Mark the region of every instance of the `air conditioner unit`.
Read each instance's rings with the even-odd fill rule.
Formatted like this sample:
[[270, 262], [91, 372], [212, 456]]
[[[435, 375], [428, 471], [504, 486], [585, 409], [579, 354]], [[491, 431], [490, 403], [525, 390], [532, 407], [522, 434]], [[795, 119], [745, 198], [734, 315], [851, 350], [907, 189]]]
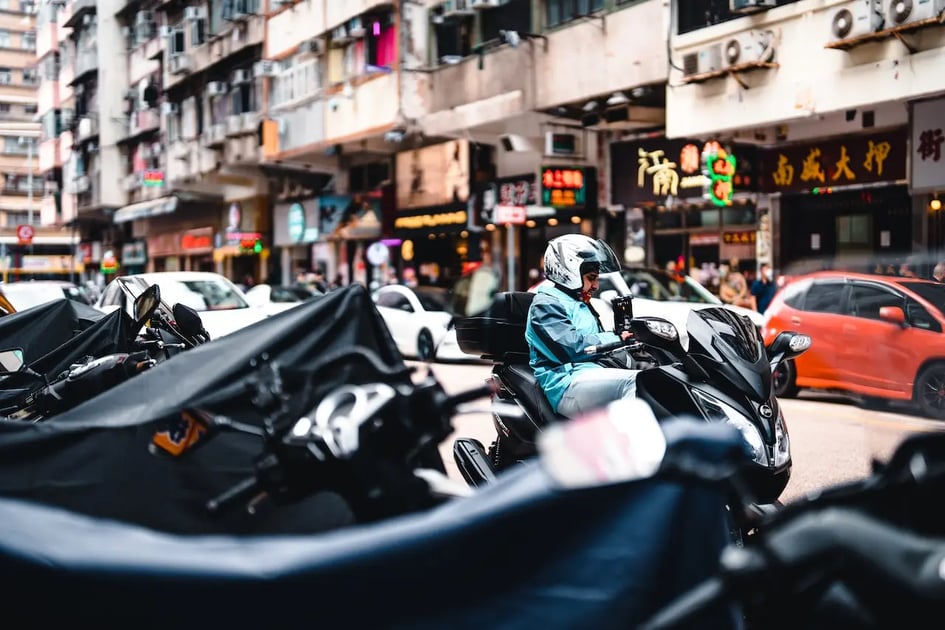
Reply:
[[158, 158], [162, 156], [164, 152], [164, 146], [160, 143], [152, 143], [145, 152], [147, 156]]
[[774, 36], [772, 32], [748, 31], [737, 34], [725, 41], [723, 51], [723, 67], [729, 67], [751, 62], [772, 61], [774, 57]]
[[226, 117], [226, 136], [234, 136], [242, 134], [242, 121], [239, 114], [233, 114]]
[[206, 19], [206, 9], [203, 7], [196, 7], [192, 6], [190, 7], [186, 7], [184, 11], [184, 21], [195, 21], [201, 19]]
[[830, 41], [839, 41], [875, 32], [883, 28], [884, 24], [884, 19], [881, 0], [857, 0], [836, 8], [831, 17], [831, 32]]
[[472, 0], [448, 0], [443, 6], [443, 17], [473, 15], [475, 12], [471, 5]]
[[470, 6], [474, 9], [481, 10], [485, 9], [494, 8], [500, 6], [500, 0], [471, 0]]
[[721, 42], [703, 49], [683, 55], [683, 72], [685, 76], [689, 76], [707, 73], [717, 71], [723, 69], [722, 48]]
[[154, 20], [153, 13], [150, 11], [141, 11], [136, 14], [135, 19], [135, 24], [139, 25], [153, 22]]
[[172, 102], [166, 102], [161, 104], [161, 115], [175, 115], [179, 113], [179, 104]]
[[347, 25], [348, 34], [352, 38], [358, 39], [362, 38], [366, 35], [366, 31], [363, 25], [363, 23], [360, 17], [355, 17], [350, 20]]
[[734, 13], [751, 13], [775, 8], [777, 4], [776, 0], [730, 0], [729, 5], [730, 11]]
[[172, 37], [175, 31], [173, 27], [166, 25], [161, 25], [159, 33], [160, 37], [165, 38]]
[[210, 97], [222, 96], [227, 94], [228, 90], [228, 86], [226, 82], [220, 81], [213, 81], [208, 83], [207, 88], [207, 95]]
[[323, 38], [311, 38], [300, 43], [298, 49], [298, 54], [309, 54], [320, 55], [324, 53], [325, 45]]
[[565, 133], [550, 131], [545, 131], [545, 146], [544, 155], [549, 157], [558, 156], [575, 156], [580, 154], [579, 139], [577, 134], [573, 133]]
[[230, 83], [232, 85], [239, 85], [249, 83], [253, 80], [250, 72], [248, 69], [239, 69], [232, 72]]
[[348, 33], [346, 26], [339, 26], [332, 30], [330, 38], [332, 46], [340, 45], [344, 45], [352, 41], [352, 37]]
[[888, 26], [892, 27], [907, 24], [941, 16], [945, 9], [945, 0], [889, 0], [887, 14]]
[[272, 60], [262, 60], [255, 63], [253, 67], [253, 76], [257, 78], [260, 77], [272, 77], [279, 73], [279, 63]]
[[174, 75], [188, 72], [190, 69], [190, 59], [187, 55], [178, 53], [171, 56], [169, 60], [169, 73]]

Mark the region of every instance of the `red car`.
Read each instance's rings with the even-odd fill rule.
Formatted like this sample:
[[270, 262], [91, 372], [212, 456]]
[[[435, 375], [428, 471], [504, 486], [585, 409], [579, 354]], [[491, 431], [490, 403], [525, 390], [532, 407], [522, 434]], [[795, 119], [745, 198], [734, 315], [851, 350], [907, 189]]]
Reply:
[[808, 334], [813, 342], [809, 350], [792, 362], [786, 362], [775, 375], [775, 393], [781, 397], [795, 396], [800, 388], [843, 390], [877, 402], [893, 400], [914, 401], [925, 415], [945, 420], [945, 284], [920, 279], [827, 271], [797, 276], [778, 292], [766, 313], [762, 331], [767, 344], [785, 329]]

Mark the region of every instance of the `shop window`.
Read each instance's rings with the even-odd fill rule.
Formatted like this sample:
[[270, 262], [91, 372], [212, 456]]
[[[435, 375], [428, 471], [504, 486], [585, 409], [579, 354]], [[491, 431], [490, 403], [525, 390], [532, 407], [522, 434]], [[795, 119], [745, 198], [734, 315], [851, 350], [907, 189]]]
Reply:
[[682, 228], [682, 212], [678, 211], [664, 210], [659, 210], [655, 211], [654, 224], [655, 229], [667, 229]]
[[441, 62], [449, 58], [463, 58], [472, 55], [474, 18], [470, 16], [452, 16], [433, 23], [436, 55], [436, 59]]
[[870, 247], [872, 242], [871, 235], [871, 217], [867, 214], [862, 214], [858, 215], [852, 215], [840, 216], [836, 218], [837, 232], [837, 243], [839, 247]]
[[[500, 30], [515, 31], [522, 33], [529, 33], [533, 31], [532, 23], [531, 0], [512, 0], [491, 10], [481, 12], [480, 23], [482, 41], [500, 40]], [[585, 0], [584, 13], [601, 9], [603, 5], [603, 0]], [[596, 4], [595, 8], [589, 7]]]
[[603, 9], [604, 4], [603, 0], [545, 0], [544, 4], [545, 10], [545, 23], [547, 27], [553, 27]]
[[[703, 0], [696, 2], [689, 0], [676, 0], [674, 9], [676, 13], [678, 34], [682, 34], [733, 20], [745, 15], [729, 11], [730, 0]], [[781, 6], [794, 3], [799, 0], [778, 0], [777, 5]], [[568, 0], [559, 0], [565, 2]]]
[[754, 206], [748, 204], [742, 205], [737, 204], [722, 209], [722, 220], [724, 225], [755, 225], [757, 221], [756, 212]]
[[720, 224], [720, 212], [718, 208], [713, 207], [711, 208], [698, 208], [687, 211], [686, 216], [686, 227], [718, 227]]

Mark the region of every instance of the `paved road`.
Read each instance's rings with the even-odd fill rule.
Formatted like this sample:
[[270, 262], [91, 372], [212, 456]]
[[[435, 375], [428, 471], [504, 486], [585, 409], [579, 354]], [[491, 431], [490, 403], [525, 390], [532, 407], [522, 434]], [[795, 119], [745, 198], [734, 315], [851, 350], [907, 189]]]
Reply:
[[[787, 501], [826, 486], [862, 477], [868, 472], [873, 456], [885, 459], [904, 437], [914, 432], [945, 430], [945, 423], [927, 420], [915, 415], [862, 409], [839, 397], [820, 394], [802, 394], [800, 399], [782, 401], [792, 443], [793, 467], [792, 478], [781, 499]], [[490, 366], [479, 364], [433, 364], [432, 369], [448, 391], [454, 392], [480, 385], [489, 375]], [[475, 437], [487, 446], [495, 438], [491, 418], [486, 412], [455, 417], [456, 435]], [[443, 443], [441, 450], [451, 474], [459, 478], [452, 460], [452, 438]], [[482, 400], [482, 408], [487, 409], [488, 401]]]

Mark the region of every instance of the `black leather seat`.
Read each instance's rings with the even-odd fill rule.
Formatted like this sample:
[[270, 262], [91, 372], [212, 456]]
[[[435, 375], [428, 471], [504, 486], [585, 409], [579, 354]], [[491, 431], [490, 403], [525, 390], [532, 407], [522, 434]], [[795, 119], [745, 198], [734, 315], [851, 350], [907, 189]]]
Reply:
[[552, 408], [543, 390], [536, 380], [533, 370], [527, 363], [514, 362], [503, 366], [501, 376], [515, 393], [518, 401], [522, 404], [528, 414], [539, 426], [543, 427], [555, 422], [565, 421], [567, 418], [556, 413]]

